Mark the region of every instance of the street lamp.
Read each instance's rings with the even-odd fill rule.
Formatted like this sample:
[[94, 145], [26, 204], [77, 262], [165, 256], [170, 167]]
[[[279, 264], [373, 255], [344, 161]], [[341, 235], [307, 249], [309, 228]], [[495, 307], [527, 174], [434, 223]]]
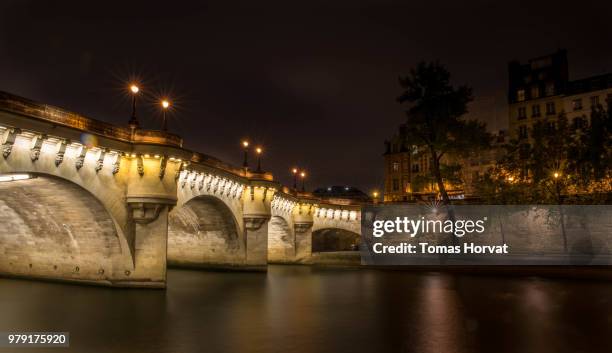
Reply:
[[296, 190], [297, 190], [297, 180], [298, 170], [297, 168], [293, 168], [292, 170], [294, 182], [293, 183], [293, 189]]
[[301, 189], [303, 189], [300, 191], [305, 192], [305, 182], [306, 172], [304, 171], [303, 170], [300, 174], [301, 179], [302, 181], [302, 185]]
[[247, 140], [243, 140], [242, 142], [242, 146], [244, 150], [244, 159], [243, 166], [247, 171], [248, 167], [248, 151], [249, 143]]
[[379, 194], [378, 191], [373, 191], [373, 193], [372, 194], [374, 203], [378, 203], [378, 198]]
[[129, 122], [129, 126], [133, 128], [137, 128], [139, 125], [138, 121], [136, 117], [136, 97], [140, 90], [140, 89], [136, 84], [132, 84], [129, 88], [132, 94], [132, 113], [131, 118]]
[[256, 172], [258, 173], [262, 173], [261, 164], [261, 157], [263, 150], [261, 147], [257, 147], [255, 150], [256, 154], [257, 154], [258, 164]]
[[170, 103], [169, 101], [164, 99], [164, 100], [161, 101], [162, 111], [162, 131], [167, 131], [167, 122], [166, 113], [169, 107], [170, 107]]
[[561, 188], [559, 178], [561, 177], [561, 173], [559, 172], [554, 172], [553, 175], [554, 180], [555, 184], [555, 189], [557, 200], [558, 203], [561, 204]]

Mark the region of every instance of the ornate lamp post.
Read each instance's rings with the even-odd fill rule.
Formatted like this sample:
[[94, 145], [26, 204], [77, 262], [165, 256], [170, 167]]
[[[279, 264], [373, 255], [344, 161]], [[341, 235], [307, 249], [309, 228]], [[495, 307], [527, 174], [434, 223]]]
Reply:
[[131, 117], [129, 121], [129, 126], [135, 129], [139, 127], [139, 123], [136, 117], [136, 97], [140, 90], [138, 86], [135, 84], [133, 84], [129, 87], [132, 94], [132, 113]]
[[293, 168], [292, 170], [293, 176], [293, 189], [296, 190], [297, 190], [297, 180], [298, 170], [297, 168]]
[[244, 150], [244, 157], [243, 166], [245, 170], [245, 172], [248, 168], [248, 151], [249, 143], [247, 140], [243, 140], [245, 141], [242, 141], [242, 146]]
[[170, 103], [169, 101], [164, 99], [164, 100], [161, 101], [162, 111], [162, 131], [166, 132], [167, 130], [167, 122], [166, 113], [169, 107], [170, 107]]
[[304, 192], [305, 192], [305, 181], [306, 173], [307, 172], [303, 171], [300, 173], [301, 181], [302, 179], [302, 184], [301, 191]]
[[257, 155], [257, 159], [258, 163], [256, 172], [258, 173], [262, 173], [261, 164], [261, 158], [263, 150], [261, 147], [257, 147], [255, 150], [255, 151]]

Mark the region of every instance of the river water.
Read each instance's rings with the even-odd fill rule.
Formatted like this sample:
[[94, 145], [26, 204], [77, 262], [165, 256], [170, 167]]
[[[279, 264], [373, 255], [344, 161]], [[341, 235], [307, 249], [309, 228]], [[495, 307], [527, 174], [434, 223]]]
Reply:
[[70, 331], [70, 348], [13, 349], [12, 352], [63, 352], [106, 353], [277, 352], [442, 352], [612, 352], [612, 283], [606, 282], [515, 277], [476, 276], [438, 273], [340, 269], [321, 269], [298, 266], [269, 266], [269, 273], [217, 272], [168, 270], [168, 290], [117, 289], [0, 278], [0, 331]]

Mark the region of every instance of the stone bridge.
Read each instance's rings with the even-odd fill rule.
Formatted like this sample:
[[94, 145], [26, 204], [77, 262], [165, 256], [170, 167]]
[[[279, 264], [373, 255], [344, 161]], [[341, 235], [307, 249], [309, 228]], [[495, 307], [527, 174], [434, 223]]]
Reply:
[[360, 230], [360, 205], [327, 202], [283, 187], [268, 173], [255, 173], [231, 166], [215, 158], [182, 148], [182, 138], [165, 132], [116, 126], [0, 91], [0, 141], [2, 152], [0, 159], [0, 275], [61, 280], [130, 287], [165, 287], [167, 265], [207, 268], [227, 268], [265, 270], [268, 263], [312, 263], [316, 253], [323, 248], [343, 250], [358, 243]]

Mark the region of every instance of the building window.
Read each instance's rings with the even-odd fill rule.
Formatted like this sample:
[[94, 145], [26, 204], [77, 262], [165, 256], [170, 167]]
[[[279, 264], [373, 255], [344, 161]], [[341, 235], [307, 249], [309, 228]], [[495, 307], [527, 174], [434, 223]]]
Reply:
[[599, 96], [594, 96], [590, 97], [591, 108], [592, 107], [597, 107], [599, 104]]
[[551, 96], [555, 94], [555, 87], [554, 83], [551, 82], [546, 84], [545, 92], [546, 96]]
[[481, 180], [480, 174], [479, 171], [473, 171], [472, 174], [472, 182], [476, 182]]
[[521, 144], [519, 147], [519, 156], [521, 159], [525, 159], [529, 157], [531, 147], [530, 144]]
[[419, 169], [419, 164], [413, 164], [412, 167], [412, 172], [417, 173], [418, 173], [420, 168]]
[[523, 126], [525, 125], [519, 127], [519, 138], [524, 139], [528, 137], [527, 130], [527, 126]]
[[395, 172], [399, 171], [399, 166], [400, 168], [399, 162], [393, 162], [392, 166], [392, 170]]
[[525, 90], [523, 89], [519, 89], [517, 92], [517, 101], [519, 101], [520, 102], [525, 100]]
[[577, 117], [573, 119], [573, 128], [576, 129], [581, 129], [585, 127], [586, 127], [586, 119], [585, 119], [581, 117]]
[[540, 112], [540, 105], [538, 104], [532, 106], [532, 117], [539, 117], [541, 115]]
[[548, 122], [546, 126], [546, 129], [548, 133], [553, 133], [555, 130], [555, 122]]
[[581, 110], [582, 108], [582, 99], [574, 99], [572, 102], [573, 111], [574, 110]]
[[400, 183], [399, 185], [399, 180], [397, 179], [393, 179], [393, 189], [394, 191], [398, 191], [399, 189]]
[[531, 98], [534, 99], [539, 98], [540, 96], [540, 90], [538, 86], [535, 86], [531, 87]]
[[519, 107], [518, 110], [518, 119], [525, 119], [527, 116], [526, 112], [526, 108], [524, 107]]
[[554, 102], [550, 102], [546, 103], [546, 114], [548, 115], [552, 115], [556, 113], [555, 104]]

